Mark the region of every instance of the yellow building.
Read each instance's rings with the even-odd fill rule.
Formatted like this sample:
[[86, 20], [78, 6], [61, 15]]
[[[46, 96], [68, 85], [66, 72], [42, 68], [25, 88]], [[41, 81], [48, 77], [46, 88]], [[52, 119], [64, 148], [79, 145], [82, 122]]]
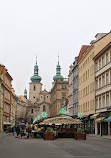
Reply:
[[58, 63], [56, 67], [56, 74], [53, 78], [54, 82], [52, 84], [52, 88], [50, 94], [50, 116], [54, 116], [58, 115], [62, 105], [63, 106], [64, 106], [64, 109], [65, 107], [67, 111], [67, 106], [65, 106], [66, 104], [65, 104], [68, 100], [68, 96], [69, 84], [69, 80], [64, 78], [63, 77], [61, 74], [61, 68], [59, 62], [59, 55], [58, 57]]
[[58, 78], [55, 83], [53, 88], [52, 88], [50, 93], [51, 97], [50, 103], [51, 101], [50, 110], [50, 116], [54, 116], [58, 115], [62, 105], [64, 105], [64, 102], [67, 101], [68, 95], [69, 84], [68, 79], [60, 78]]
[[11, 127], [15, 126], [15, 118], [16, 108], [16, 104], [17, 104], [15, 92], [13, 88], [11, 90], [11, 110], [10, 115]]
[[95, 124], [94, 118], [92, 119], [90, 119], [90, 116], [94, 114], [95, 114], [95, 84], [94, 71], [95, 73], [93, 57], [101, 51], [111, 40], [111, 34], [110, 32], [106, 34], [104, 32], [103, 34], [101, 33], [96, 35], [96, 40], [91, 42], [91, 45], [84, 48], [84, 46], [83, 45], [79, 54], [79, 60], [78, 64], [79, 68], [79, 101], [78, 112], [80, 112], [82, 113], [84, 117], [83, 119], [84, 123], [84, 127], [85, 129], [90, 131], [91, 133], [95, 133], [95, 127], [94, 122]]
[[3, 79], [3, 75], [4, 74], [0, 73], [0, 134], [3, 130], [3, 98], [4, 90]]

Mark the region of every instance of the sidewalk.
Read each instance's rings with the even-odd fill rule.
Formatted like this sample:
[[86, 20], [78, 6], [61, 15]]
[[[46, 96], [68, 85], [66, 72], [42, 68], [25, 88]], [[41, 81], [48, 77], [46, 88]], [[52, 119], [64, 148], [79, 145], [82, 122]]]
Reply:
[[11, 135], [11, 133], [2, 132], [1, 134], [0, 132], [0, 137], [6, 136], [7, 135]]
[[108, 139], [111, 140], [111, 134], [110, 136], [108, 135], [103, 135], [103, 136], [92, 134], [88, 134], [87, 136], [91, 137], [95, 137], [104, 139]]

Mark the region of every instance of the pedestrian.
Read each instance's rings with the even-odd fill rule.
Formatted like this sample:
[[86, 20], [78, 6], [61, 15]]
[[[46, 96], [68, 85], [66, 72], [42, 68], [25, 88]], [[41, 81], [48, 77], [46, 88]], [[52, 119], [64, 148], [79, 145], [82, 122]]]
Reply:
[[31, 136], [31, 133], [32, 129], [30, 125], [28, 127], [28, 136]]
[[13, 137], [15, 133], [15, 126], [13, 126], [12, 131], [13, 133]]
[[20, 127], [18, 125], [16, 129], [17, 136], [19, 136], [20, 132]]

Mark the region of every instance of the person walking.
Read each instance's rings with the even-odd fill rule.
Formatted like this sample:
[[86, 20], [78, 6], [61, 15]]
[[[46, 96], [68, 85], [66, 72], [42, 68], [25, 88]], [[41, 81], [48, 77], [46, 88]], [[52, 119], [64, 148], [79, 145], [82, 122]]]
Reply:
[[31, 133], [32, 129], [30, 125], [28, 127], [28, 136], [31, 136]]
[[20, 132], [20, 127], [18, 125], [16, 129], [17, 136], [19, 136]]
[[13, 133], [13, 137], [15, 133], [15, 126], [13, 126], [12, 131]]

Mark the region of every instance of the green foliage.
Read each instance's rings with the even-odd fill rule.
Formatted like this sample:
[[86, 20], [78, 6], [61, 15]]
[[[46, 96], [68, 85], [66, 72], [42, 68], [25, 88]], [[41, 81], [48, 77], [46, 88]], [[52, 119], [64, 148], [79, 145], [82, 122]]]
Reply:
[[45, 134], [53, 134], [53, 129], [49, 127], [48, 127], [46, 131], [45, 130]]
[[77, 134], [81, 134], [82, 133], [82, 129], [80, 128], [77, 129]]

